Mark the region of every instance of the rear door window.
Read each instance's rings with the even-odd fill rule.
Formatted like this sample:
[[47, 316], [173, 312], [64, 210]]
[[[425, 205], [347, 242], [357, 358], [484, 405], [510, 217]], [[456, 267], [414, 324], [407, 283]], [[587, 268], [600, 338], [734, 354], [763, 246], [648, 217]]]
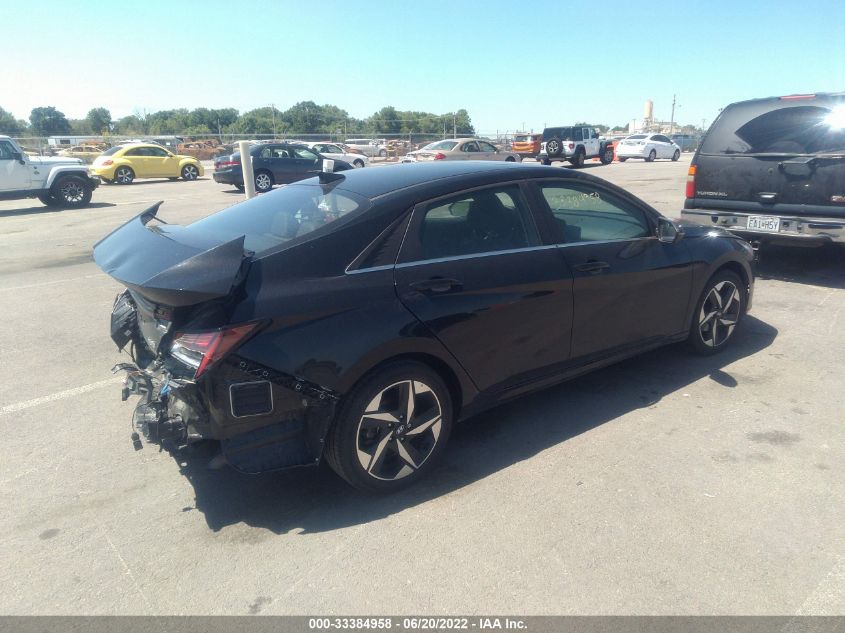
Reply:
[[812, 154], [845, 151], [845, 99], [829, 101], [793, 102], [778, 102], [773, 109], [771, 102], [737, 104], [726, 109], [707, 134], [701, 148], [702, 154]]

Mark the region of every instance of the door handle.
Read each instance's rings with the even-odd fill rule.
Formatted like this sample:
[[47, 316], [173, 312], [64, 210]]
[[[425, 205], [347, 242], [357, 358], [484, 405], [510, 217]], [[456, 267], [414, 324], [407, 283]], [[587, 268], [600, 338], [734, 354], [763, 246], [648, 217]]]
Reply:
[[778, 193], [774, 192], [758, 192], [757, 195], [760, 200], [764, 202], [773, 202], [778, 198]]
[[409, 283], [410, 288], [425, 293], [444, 293], [456, 288], [460, 288], [463, 284], [458, 280], [450, 278], [433, 278], [425, 280]]
[[599, 274], [602, 270], [610, 268], [609, 264], [605, 262], [593, 260], [591, 260], [581, 264], [575, 266], [575, 269], [580, 272], [587, 272], [591, 274]]

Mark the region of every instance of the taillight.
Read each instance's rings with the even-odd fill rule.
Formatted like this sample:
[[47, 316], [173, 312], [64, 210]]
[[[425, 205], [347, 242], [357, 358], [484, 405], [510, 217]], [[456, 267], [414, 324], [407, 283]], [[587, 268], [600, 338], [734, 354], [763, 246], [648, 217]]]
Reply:
[[434, 156], [434, 160], [442, 160], [446, 158], [446, 155], [442, 153], [438, 153]]
[[113, 160], [109, 159], [108, 159], [101, 163], [104, 166], [108, 166], [113, 164]]
[[223, 358], [257, 329], [260, 323], [251, 323], [219, 330], [200, 332], [189, 332], [177, 333], [171, 345], [170, 354], [195, 370], [194, 378], [198, 378], [214, 364]]
[[688, 172], [685, 193], [687, 199], [695, 198], [696, 180], [697, 166], [693, 165], [689, 167]]
[[568, 147], [570, 150], [574, 149], [574, 143], [570, 142], [568, 145]]
[[220, 168], [238, 166], [240, 165], [240, 161], [235, 161], [227, 160], [225, 161], [221, 161], [215, 164], [215, 168]]

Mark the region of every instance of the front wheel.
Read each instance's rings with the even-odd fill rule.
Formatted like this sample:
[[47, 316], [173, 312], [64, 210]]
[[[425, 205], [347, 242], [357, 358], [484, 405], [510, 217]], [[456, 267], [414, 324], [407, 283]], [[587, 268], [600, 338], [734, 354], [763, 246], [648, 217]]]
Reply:
[[359, 159], [355, 159], [353, 162], [354, 167], [358, 168], [362, 168], [365, 166], [363, 160]]
[[387, 156], [387, 151], [384, 149], [383, 149], [378, 152], [378, 156], [384, 158], [388, 157]]
[[57, 205], [66, 208], [77, 208], [86, 206], [90, 203], [92, 196], [92, 186], [82, 178], [78, 176], [67, 176], [58, 180], [51, 189], [51, 197], [57, 201]]
[[612, 163], [614, 155], [612, 146], [606, 148], [602, 154], [600, 161], [602, 165], [606, 165]]
[[733, 336], [736, 327], [744, 315], [747, 299], [744, 285], [739, 277], [731, 271], [725, 270], [716, 273], [707, 283], [697, 304], [688, 338], [688, 342], [696, 353], [703, 355], [710, 355], [722, 351]]
[[645, 160], [647, 161], [645, 162], [653, 162], [656, 158], [656, 152], [653, 148], [649, 153]]
[[515, 162], [515, 158], [513, 156], [509, 156], [505, 158], [505, 162]]
[[403, 361], [390, 364], [367, 377], [353, 390], [342, 407], [327, 437], [326, 457], [330, 466], [352, 486], [369, 492], [390, 493], [411, 484], [425, 475], [432, 467], [447, 441], [451, 432], [453, 408], [449, 391], [440, 376], [429, 367], [420, 363]]
[[673, 155], [672, 157], [672, 161], [678, 161], [680, 157], [680, 151], [678, 150], [676, 150]]
[[181, 176], [183, 180], [187, 181], [191, 181], [196, 180], [199, 176], [199, 171], [197, 167], [192, 164], [188, 164], [183, 167], [181, 171]]

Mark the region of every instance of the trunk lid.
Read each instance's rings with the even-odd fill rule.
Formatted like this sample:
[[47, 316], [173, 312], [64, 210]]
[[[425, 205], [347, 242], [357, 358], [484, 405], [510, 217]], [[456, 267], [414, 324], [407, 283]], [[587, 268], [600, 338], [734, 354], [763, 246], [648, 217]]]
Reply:
[[129, 289], [137, 308], [138, 325], [145, 342], [152, 352], [157, 352], [162, 338], [169, 332], [180, 315], [185, 313], [189, 307], [228, 296], [241, 279], [245, 260], [244, 235], [226, 242], [216, 236], [175, 225], [146, 226], [156, 216], [160, 202], [129, 221], [98, 242], [94, 247], [94, 260], [101, 269]]

